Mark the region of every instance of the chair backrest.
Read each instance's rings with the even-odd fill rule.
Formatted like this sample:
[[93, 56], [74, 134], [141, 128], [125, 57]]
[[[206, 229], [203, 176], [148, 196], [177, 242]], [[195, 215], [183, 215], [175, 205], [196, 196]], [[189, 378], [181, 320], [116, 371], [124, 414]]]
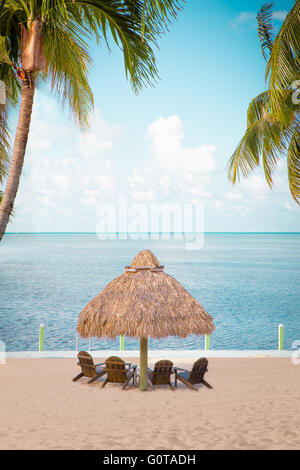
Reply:
[[151, 375], [151, 381], [153, 385], [166, 385], [170, 384], [170, 376], [172, 372], [173, 366], [173, 362], [172, 362], [168, 360], [161, 360], [155, 363], [154, 369]]
[[192, 384], [196, 384], [201, 383], [202, 380], [207, 370], [208, 362], [207, 358], [200, 358], [195, 362], [191, 371], [189, 377], [188, 381]]
[[77, 356], [79, 361], [79, 364], [81, 367], [83, 375], [87, 377], [94, 377], [96, 374], [96, 370], [92, 356], [87, 352], [85, 351], [80, 351]]
[[107, 381], [110, 382], [121, 383], [125, 383], [127, 380], [125, 362], [120, 358], [116, 356], [112, 356], [108, 358], [107, 358], [105, 362], [105, 371], [107, 374]]

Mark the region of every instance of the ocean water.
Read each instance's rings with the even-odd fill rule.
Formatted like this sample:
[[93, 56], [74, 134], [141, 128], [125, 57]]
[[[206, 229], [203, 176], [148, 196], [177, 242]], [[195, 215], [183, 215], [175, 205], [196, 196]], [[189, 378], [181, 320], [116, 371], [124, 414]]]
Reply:
[[[179, 280], [213, 317], [216, 329], [211, 338], [211, 349], [276, 349], [278, 324], [283, 323], [285, 327], [285, 349], [291, 349], [293, 341], [300, 340], [300, 234], [252, 234], [205, 234], [203, 249], [187, 251], [183, 240], [135, 240], [131, 238], [124, 240], [99, 240], [95, 234], [8, 234], [0, 246], [0, 340], [4, 341], [7, 351], [37, 350], [39, 326], [42, 321], [45, 325], [45, 339], [44, 348], [50, 350], [74, 350], [77, 319], [81, 309], [115, 277], [122, 273], [124, 268], [141, 249], [150, 248], [165, 267], [165, 271]], [[204, 344], [203, 337], [191, 336], [185, 339], [171, 337], [160, 340], [150, 339], [150, 349], [202, 349]], [[91, 349], [119, 349], [119, 340], [92, 340]], [[126, 349], [138, 349], [138, 340], [126, 338]], [[79, 348], [88, 348], [88, 341], [79, 340]]]

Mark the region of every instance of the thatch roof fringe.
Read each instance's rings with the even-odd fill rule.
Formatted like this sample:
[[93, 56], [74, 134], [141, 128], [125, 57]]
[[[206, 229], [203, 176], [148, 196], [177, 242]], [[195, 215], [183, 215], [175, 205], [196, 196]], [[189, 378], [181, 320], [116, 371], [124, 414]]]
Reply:
[[[132, 271], [125, 272], [108, 284], [99, 295], [89, 302], [80, 314], [77, 329], [81, 336], [86, 337], [92, 336], [114, 338], [119, 334], [134, 337], [150, 336], [154, 338], [173, 336], [185, 337], [191, 334], [209, 334], [214, 330], [213, 319], [203, 308], [184, 288], [179, 282], [161, 270], [160, 263], [150, 250], [143, 250], [134, 259], [129, 267]], [[142, 270], [138, 267], [148, 268]]]

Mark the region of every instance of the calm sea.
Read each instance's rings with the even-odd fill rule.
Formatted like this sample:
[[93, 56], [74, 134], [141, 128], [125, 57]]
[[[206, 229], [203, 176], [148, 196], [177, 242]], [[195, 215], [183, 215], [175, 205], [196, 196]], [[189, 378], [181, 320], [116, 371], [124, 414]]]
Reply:
[[[216, 329], [211, 338], [211, 349], [277, 349], [277, 325], [282, 322], [285, 327], [285, 349], [291, 349], [293, 341], [300, 340], [300, 234], [205, 234], [203, 250], [187, 251], [184, 242], [179, 240], [99, 240], [95, 234], [8, 234], [0, 247], [0, 340], [5, 341], [7, 351], [34, 350], [38, 349], [38, 330], [41, 322], [45, 323], [45, 349], [54, 350], [75, 349], [75, 333], [78, 315], [83, 307], [129, 264], [138, 251], [145, 248], [151, 249], [165, 267], [165, 271], [180, 281], [214, 318]], [[191, 336], [185, 339], [171, 337], [163, 340], [150, 340], [150, 349], [203, 349], [203, 337]], [[92, 340], [92, 349], [119, 348], [119, 341]], [[126, 349], [138, 349], [138, 341], [126, 337]], [[80, 340], [79, 347], [87, 348], [87, 341]]]

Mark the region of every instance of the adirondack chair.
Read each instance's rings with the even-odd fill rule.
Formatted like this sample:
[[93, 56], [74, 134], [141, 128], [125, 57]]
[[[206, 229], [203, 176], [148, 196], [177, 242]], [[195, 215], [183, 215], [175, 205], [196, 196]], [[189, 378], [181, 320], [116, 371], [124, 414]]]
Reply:
[[93, 358], [88, 352], [84, 351], [80, 351], [78, 354], [78, 361], [77, 365], [81, 366], [81, 373], [76, 376], [73, 380], [74, 382], [78, 380], [83, 377], [88, 377], [91, 379], [86, 383], [90, 384], [96, 381], [106, 373], [103, 367], [105, 363], [94, 364]]
[[150, 383], [152, 386], [157, 385], [168, 385], [174, 392], [174, 388], [170, 380], [171, 374], [173, 374], [174, 373], [173, 368], [173, 364], [171, 361], [167, 360], [161, 360], [157, 362], [156, 361], [153, 372], [149, 367], [148, 370], [148, 376]]
[[204, 380], [204, 375], [208, 370], [207, 365], [208, 367], [208, 360], [205, 358], [201, 358], [195, 362], [191, 371], [186, 370], [175, 366], [174, 368], [175, 372], [175, 388], [177, 388], [177, 381], [179, 380], [192, 390], [197, 391], [199, 390], [193, 385], [198, 384], [204, 384], [207, 388], [211, 389], [213, 388], [209, 383]]
[[137, 366], [126, 363], [120, 358], [115, 356], [112, 356], [105, 360], [105, 366], [104, 370], [107, 375], [105, 382], [103, 383], [103, 387], [109, 382], [115, 383], [119, 383], [124, 384], [122, 388], [123, 390], [127, 387], [131, 380], [135, 386], [136, 370]]

